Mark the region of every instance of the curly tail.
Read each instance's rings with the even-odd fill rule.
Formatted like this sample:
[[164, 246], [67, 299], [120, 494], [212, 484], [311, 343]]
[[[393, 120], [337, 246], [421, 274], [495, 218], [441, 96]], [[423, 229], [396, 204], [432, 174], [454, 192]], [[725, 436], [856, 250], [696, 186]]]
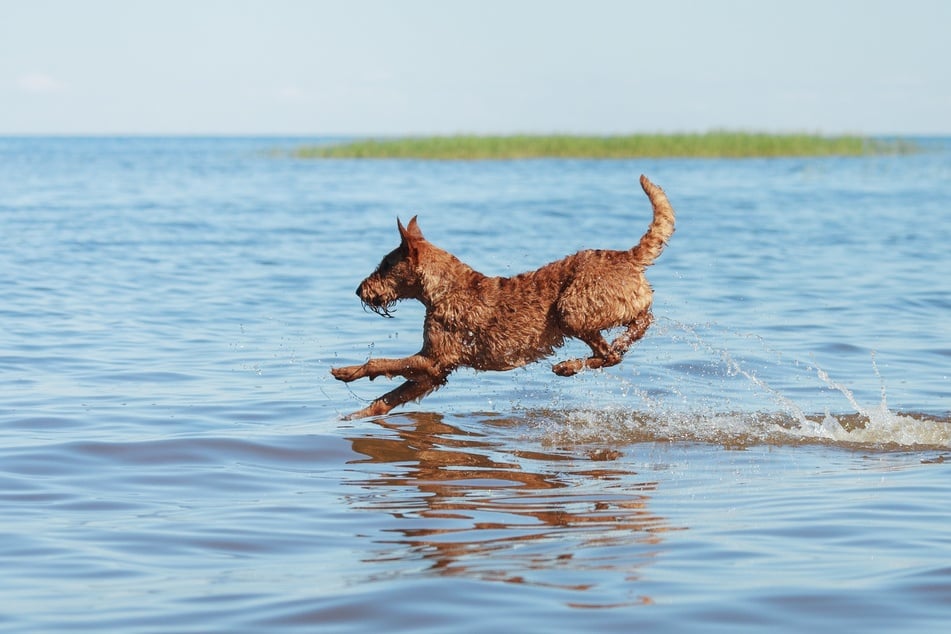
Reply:
[[646, 176], [641, 175], [640, 182], [643, 189], [649, 198], [653, 207], [653, 219], [647, 231], [642, 237], [637, 245], [631, 249], [632, 256], [643, 266], [649, 266], [661, 253], [667, 242], [674, 232], [675, 213], [662, 188], [652, 183]]

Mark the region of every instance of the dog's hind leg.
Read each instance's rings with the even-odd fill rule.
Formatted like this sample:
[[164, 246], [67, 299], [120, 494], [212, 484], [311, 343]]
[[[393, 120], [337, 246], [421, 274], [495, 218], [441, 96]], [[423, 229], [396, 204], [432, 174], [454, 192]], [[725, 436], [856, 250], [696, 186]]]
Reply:
[[628, 324], [627, 329], [609, 345], [600, 333], [592, 333], [577, 336], [592, 348], [592, 356], [586, 359], [572, 359], [555, 364], [552, 369], [554, 373], [563, 376], [571, 376], [586, 368], [593, 369], [613, 366], [619, 364], [630, 346], [643, 337], [652, 322], [652, 314], [646, 310], [639, 318]]
[[438, 388], [445, 380], [440, 381], [430, 378], [426, 378], [418, 380], [408, 380], [393, 390], [376, 399], [363, 409], [346, 416], [345, 420], [350, 420], [374, 416], [380, 416], [386, 414], [394, 408], [407, 402], [419, 399]]
[[612, 358], [617, 357], [616, 361], [610, 365], [616, 365], [632, 345], [643, 337], [650, 326], [653, 322], [653, 315], [648, 309], [636, 319], [628, 325], [626, 330], [611, 343], [609, 356]]

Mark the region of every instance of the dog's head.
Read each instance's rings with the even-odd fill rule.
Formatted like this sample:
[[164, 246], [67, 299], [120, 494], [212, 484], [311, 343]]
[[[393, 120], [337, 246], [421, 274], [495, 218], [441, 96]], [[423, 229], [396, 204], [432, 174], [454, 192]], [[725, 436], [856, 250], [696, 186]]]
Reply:
[[421, 293], [421, 281], [418, 273], [419, 253], [424, 240], [414, 215], [406, 228], [398, 219], [397, 223], [401, 239], [400, 245], [384, 257], [375, 271], [361, 282], [356, 292], [364, 306], [385, 317], [392, 317], [391, 309], [398, 300], [404, 299], [419, 298]]

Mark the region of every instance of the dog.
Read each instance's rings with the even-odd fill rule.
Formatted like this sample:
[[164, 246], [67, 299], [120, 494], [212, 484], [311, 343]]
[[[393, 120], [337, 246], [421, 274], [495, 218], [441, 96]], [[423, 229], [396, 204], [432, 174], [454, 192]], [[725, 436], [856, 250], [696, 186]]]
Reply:
[[[346, 418], [351, 419], [383, 415], [410, 401], [418, 400], [445, 384], [450, 374], [459, 367], [500, 371], [517, 368], [551, 355], [568, 338], [577, 338], [591, 347], [592, 357], [558, 362], [551, 368], [556, 375], [571, 376], [582, 370], [616, 366], [631, 345], [643, 337], [653, 319], [651, 310], [653, 293], [643, 271], [655, 261], [674, 232], [675, 213], [664, 191], [642, 175], [640, 182], [653, 207], [653, 220], [637, 245], [628, 250], [584, 250], [530, 272], [506, 278], [485, 276], [425, 239], [414, 216], [406, 227], [397, 219], [401, 244], [383, 258], [376, 270], [359, 284], [356, 293], [365, 307], [387, 318], [396, 301], [415, 298], [425, 306], [423, 345], [418, 353], [402, 359], [372, 358], [361, 365], [332, 368], [331, 373], [337, 379], [348, 383], [363, 378], [404, 377], [407, 381]], [[601, 331], [618, 327], [627, 328], [609, 345]]]

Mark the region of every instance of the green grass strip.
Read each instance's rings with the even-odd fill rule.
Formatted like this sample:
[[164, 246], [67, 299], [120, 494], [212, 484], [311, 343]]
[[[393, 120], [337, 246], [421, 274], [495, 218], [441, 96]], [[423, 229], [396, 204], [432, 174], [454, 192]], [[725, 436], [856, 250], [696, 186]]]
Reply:
[[539, 135], [490, 136], [468, 135], [360, 139], [337, 144], [304, 146], [291, 153], [298, 158], [426, 159], [439, 160], [491, 160], [545, 158], [621, 159], [632, 158], [716, 158], [859, 156], [886, 154], [905, 154], [917, 151], [914, 143], [902, 140], [886, 140], [857, 136], [825, 136], [814, 134], [775, 134], [744, 132], [718, 131], [692, 134], [642, 134], [607, 136]]

